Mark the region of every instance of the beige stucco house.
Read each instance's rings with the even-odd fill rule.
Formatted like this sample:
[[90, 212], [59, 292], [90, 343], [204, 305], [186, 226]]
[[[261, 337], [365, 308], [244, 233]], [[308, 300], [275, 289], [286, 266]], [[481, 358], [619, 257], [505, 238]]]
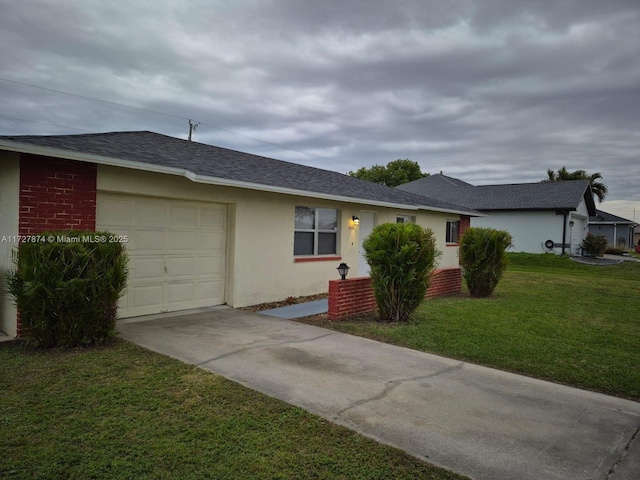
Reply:
[[[353, 178], [342, 174], [142, 131], [60, 136], [0, 136], [0, 275], [12, 267], [12, 253], [18, 242], [46, 230], [70, 228], [108, 230], [125, 242], [131, 262], [127, 290], [119, 305], [120, 318], [224, 304], [238, 307], [327, 291], [328, 281], [338, 277], [336, 267], [343, 261], [351, 267], [350, 276], [368, 275], [360, 243], [376, 224], [411, 220], [434, 231], [441, 254], [440, 267], [458, 266], [457, 239], [450, 238], [450, 225], [478, 212], [462, 207]], [[6, 292], [0, 295], [0, 330], [12, 336], [19, 333], [15, 307]]]

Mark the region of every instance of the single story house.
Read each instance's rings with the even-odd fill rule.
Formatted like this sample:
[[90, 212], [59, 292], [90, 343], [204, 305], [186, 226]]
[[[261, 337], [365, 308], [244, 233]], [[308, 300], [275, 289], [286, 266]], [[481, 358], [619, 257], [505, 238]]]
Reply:
[[[108, 230], [125, 238], [130, 259], [128, 288], [118, 307], [120, 318], [226, 304], [239, 307], [291, 297], [327, 292], [329, 280], [338, 278], [336, 267], [343, 261], [351, 267], [350, 276], [369, 275], [360, 244], [377, 223], [413, 221], [434, 231], [441, 255], [439, 267], [458, 267], [457, 239], [448, 238], [447, 221], [469, 225], [469, 216], [480, 214], [467, 208], [361, 180], [339, 173], [189, 141], [145, 131], [55, 136], [0, 136], [0, 275], [12, 267], [12, 253], [21, 238], [54, 229]], [[20, 335], [16, 309], [10, 295], [0, 292], [0, 330], [12, 336]]]
[[403, 191], [421, 195], [428, 198], [454, 203], [486, 214], [486, 216], [471, 217], [471, 227], [486, 227], [509, 231], [513, 238], [513, 252], [539, 253], [548, 252], [579, 254], [580, 244], [588, 232], [589, 216], [595, 215], [596, 209], [589, 182], [587, 180], [475, 186], [460, 180], [440, 174], [436, 174], [396, 187]]
[[635, 245], [633, 233], [637, 224], [633, 221], [603, 211], [597, 210], [595, 215], [589, 217], [589, 232], [595, 235], [602, 235], [606, 237], [608, 242], [608, 246], [612, 248], [619, 248], [627, 250]]

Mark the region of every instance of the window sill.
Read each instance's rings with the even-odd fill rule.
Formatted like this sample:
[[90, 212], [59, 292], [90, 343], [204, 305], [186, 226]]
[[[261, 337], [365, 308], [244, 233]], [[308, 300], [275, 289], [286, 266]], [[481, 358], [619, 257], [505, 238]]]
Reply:
[[328, 261], [338, 261], [342, 260], [342, 256], [314, 256], [312, 257], [295, 257], [294, 260], [295, 263], [309, 262]]
[[446, 243], [446, 247], [457, 247], [460, 245], [457, 243]]

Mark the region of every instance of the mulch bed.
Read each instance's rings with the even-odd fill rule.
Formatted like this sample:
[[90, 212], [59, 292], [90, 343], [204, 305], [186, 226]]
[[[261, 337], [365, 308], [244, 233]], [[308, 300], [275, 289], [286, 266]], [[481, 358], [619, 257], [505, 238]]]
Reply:
[[602, 266], [615, 265], [623, 262], [625, 260], [610, 259], [595, 257], [581, 256], [583, 257], [569, 257], [574, 261], [585, 264]]
[[324, 294], [319, 294], [307, 296], [293, 297], [289, 297], [286, 299], [280, 301], [263, 303], [245, 307], [240, 307], [241, 310], [256, 312], [289, 306], [301, 303], [305, 303], [309, 302], [323, 299], [328, 298], [328, 293], [322, 293]]

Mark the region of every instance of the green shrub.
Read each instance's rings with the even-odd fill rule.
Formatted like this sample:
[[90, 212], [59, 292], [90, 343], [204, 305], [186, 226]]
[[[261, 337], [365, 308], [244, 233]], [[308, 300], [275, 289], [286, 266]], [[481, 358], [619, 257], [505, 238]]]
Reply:
[[127, 272], [127, 257], [123, 244], [109, 241], [111, 234], [107, 232], [57, 231], [39, 234], [47, 241], [20, 244], [16, 256], [16, 270], [7, 276], [8, 290], [14, 297], [20, 316], [25, 338], [40, 347], [69, 347], [102, 344], [114, 335], [118, 300], [126, 284]]
[[463, 275], [471, 295], [475, 297], [487, 297], [492, 294], [506, 268], [507, 262], [506, 250], [512, 245], [512, 237], [508, 232], [487, 228], [468, 228], [464, 233], [460, 241], [460, 261], [463, 268]]
[[606, 237], [602, 235], [594, 235], [589, 232], [580, 245], [583, 250], [589, 255], [598, 256], [602, 256], [608, 244]]
[[381, 321], [400, 322], [407, 321], [412, 313], [424, 299], [429, 283], [430, 275], [435, 266], [439, 254], [435, 247], [435, 239], [432, 232], [412, 223], [387, 223], [376, 226], [363, 243], [366, 259], [370, 266], [370, 275]]

